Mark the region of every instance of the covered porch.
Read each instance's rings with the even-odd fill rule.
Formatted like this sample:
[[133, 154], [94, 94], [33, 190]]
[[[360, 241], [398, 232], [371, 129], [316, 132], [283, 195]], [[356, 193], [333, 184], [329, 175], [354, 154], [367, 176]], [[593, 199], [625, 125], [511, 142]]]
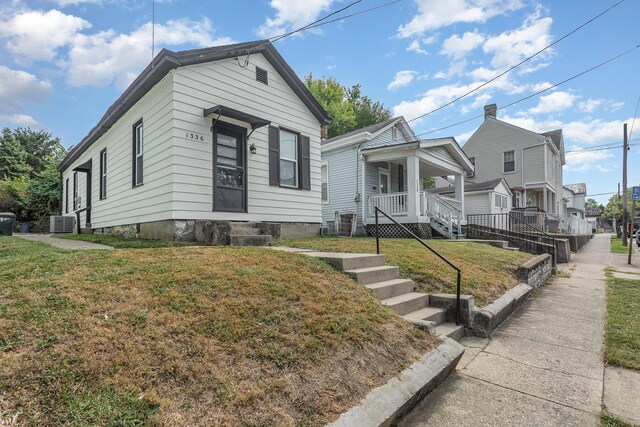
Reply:
[[[363, 218], [365, 226], [375, 224], [375, 207], [385, 212], [398, 222], [404, 225], [408, 224], [420, 230], [427, 226], [450, 238], [460, 231], [460, 226], [465, 224], [464, 197], [464, 182], [467, 171], [473, 170], [473, 166], [452, 137], [435, 140], [428, 140], [413, 143], [372, 148], [362, 150], [364, 199], [363, 208]], [[424, 187], [424, 177], [453, 177], [454, 198], [445, 198], [427, 191]], [[383, 216], [379, 216], [379, 224], [392, 224], [390, 220]]]

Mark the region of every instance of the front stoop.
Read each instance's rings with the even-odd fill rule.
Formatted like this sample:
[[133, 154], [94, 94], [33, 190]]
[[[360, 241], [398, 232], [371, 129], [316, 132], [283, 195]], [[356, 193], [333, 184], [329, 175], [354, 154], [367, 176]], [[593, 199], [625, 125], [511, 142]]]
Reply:
[[406, 369], [383, 385], [374, 389], [354, 407], [344, 413], [335, 421], [327, 426], [334, 427], [371, 426], [373, 427], [394, 425], [428, 394], [444, 381], [455, 368], [464, 352], [464, 347], [453, 340], [445, 337], [443, 343]]
[[370, 289], [379, 300], [412, 324], [427, 330], [434, 335], [441, 337], [449, 337], [455, 340], [462, 338], [465, 334], [464, 326], [446, 322], [447, 314], [445, 309], [430, 306], [429, 294], [414, 292], [415, 285], [412, 280], [399, 278], [399, 268], [395, 266], [387, 266], [384, 255], [318, 252], [310, 250], [277, 247], [272, 249], [294, 252], [313, 257], [321, 258], [340, 270], [354, 278], [357, 282]]
[[242, 223], [230, 223], [229, 236], [229, 242], [231, 246], [269, 246], [272, 242], [272, 236], [262, 234], [260, 224], [258, 223], [240, 222]]

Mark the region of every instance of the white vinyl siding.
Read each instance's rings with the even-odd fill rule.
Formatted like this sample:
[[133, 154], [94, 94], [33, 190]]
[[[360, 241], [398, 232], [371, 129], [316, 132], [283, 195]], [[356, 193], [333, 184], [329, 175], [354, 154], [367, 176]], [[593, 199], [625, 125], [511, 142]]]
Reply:
[[[260, 54], [251, 55], [248, 69], [241, 69], [232, 59], [178, 68], [174, 74], [174, 138], [173, 187], [174, 194], [172, 215], [177, 219], [223, 219], [263, 221], [320, 223], [322, 210], [320, 168], [320, 127], [318, 121], [266, 59]], [[310, 138], [311, 191], [269, 185], [268, 126], [256, 129], [252, 134], [249, 141], [256, 146], [256, 154], [247, 153], [247, 178], [248, 200], [247, 213], [236, 213], [212, 212], [212, 118], [203, 118], [203, 109], [217, 105], [223, 105], [271, 121], [271, 125], [295, 131]], [[266, 85], [255, 79], [255, 66], [268, 70], [270, 83]], [[201, 134], [205, 140], [197, 142], [184, 138], [187, 132]], [[221, 116], [218, 120], [244, 127], [248, 124]]]
[[[171, 218], [172, 182], [172, 113], [173, 97], [171, 93], [173, 74], [171, 73], [154, 87], [71, 165], [63, 173], [63, 178], [72, 177], [74, 168], [92, 158], [93, 166], [91, 220], [91, 228], [98, 228], [162, 220]], [[144, 186], [132, 189], [132, 133], [133, 125], [144, 116]], [[99, 200], [99, 165], [100, 153], [104, 148], [108, 148], [108, 199]], [[86, 208], [86, 173], [78, 173], [79, 183], [79, 194], [82, 204]], [[82, 213], [80, 223], [84, 226], [86, 214]]]
[[327, 227], [327, 222], [335, 220], [335, 211], [347, 210], [358, 213], [358, 224], [362, 225], [362, 213], [361, 208], [362, 204], [355, 201], [355, 194], [361, 191], [361, 183], [362, 167], [357, 155], [357, 151], [350, 147], [344, 147], [344, 148], [333, 150], [323, 155], [323, 161], [326, 162], [328, 169], [328, 188], [330, 192], [329, 201], [323, 205], [323, 225]]

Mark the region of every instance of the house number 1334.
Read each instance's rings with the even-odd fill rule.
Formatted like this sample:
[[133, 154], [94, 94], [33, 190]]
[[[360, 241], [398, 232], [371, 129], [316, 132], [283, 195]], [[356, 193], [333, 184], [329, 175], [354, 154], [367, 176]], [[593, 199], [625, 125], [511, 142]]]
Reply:
[[195, 133], [187, 132], [186, 134], [186, 138], [192, 140], [198, 141], [202, 141], [203, 142], [205, 140], [203, 135], [202, 135]]

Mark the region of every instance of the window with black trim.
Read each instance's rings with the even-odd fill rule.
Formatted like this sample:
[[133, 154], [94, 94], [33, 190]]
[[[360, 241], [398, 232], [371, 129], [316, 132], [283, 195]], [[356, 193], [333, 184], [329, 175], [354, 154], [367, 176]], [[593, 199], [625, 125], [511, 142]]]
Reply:
[[100, 192], [100, 200], [106, 199], [107, 195], [107, 151], [105, 147], [100, 153], [100, 176], [99, 174], [100, 184], [99, 188]]
[[144, 143], [144, 136], [142, 119], [133, 125], [133, 158], [132, 169], [133, 187], [141, 186], [143, 183], [143, 165]]
[[515, 151], [511, 150], [513, 151], [509, 151], [503, 152], [503, 173], [515, 172]]
[[69, 213], [69, 201], [70, 197], [69, 188], [69, 178], [66, 178], [65, 183], [65, 213]]
[[299, 135], [295, 133], [281, 129], [280, 130], [280, 165], [280, 185], [290, 187], [298, 187], [298, 170], [299, 166], [298, 157], [298, 141]]

